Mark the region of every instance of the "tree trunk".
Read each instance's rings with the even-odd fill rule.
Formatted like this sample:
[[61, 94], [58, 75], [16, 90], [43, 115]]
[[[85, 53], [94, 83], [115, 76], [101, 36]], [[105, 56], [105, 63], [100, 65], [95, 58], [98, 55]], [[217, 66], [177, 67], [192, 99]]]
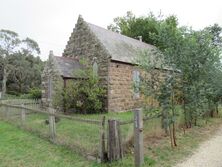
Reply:
[[184, 123], [187, 129], [188, 129], [189, 125], [188, 127], [187, 113], [185, 102], [185, 97], [183, 100], [183, 104], [184, 118]]
[[[177, 146], [176, 141], [176, 137], [175, 124], [175, 118], [173, 121], [173, 132], [172, 133], [174, 134], [172, 134], [174, 146]], [[172, 92], [172, 102], [171, 100], [172, 105], [171, 103], [172, 109], [172, 113], [174, 119], [175, 116], [175, 108], [174, 101], [175, 103], [174, 96], [174, 89]]]
[[210, 112], [210, 117], [213, 118], [214, 116], [214, 111], [211, 107]]
[[196, 115], [194, 121], [194, 126], [197, 126], [197, 120]]
[[23, 83], [19, 82], [19, 93], [22, 93], [22, 84]]
[[171, 148], [174, 148], [173, 139], [172, 134], [171, 125], [169, 123], [169, 132], [170, 136], [169, 134], [171, 143]]
[[216, 108], [216, 112], [217, 116], [219, 116], [219, 112], [218, 103], [217, 101], [215, 108]]
[[164, 129], [166, 137], [167, 136], [169, 135], [168, 127], [168, 123], [165, 121], [168, 121], [168, 118], [167, 113], [165, 109], [163, 109], [162, 112], [162, 117], [161, 122], [163, 130]]
[[177, 146], [176, 139], [176, 134], [175, 123], [173, 123], [173, 140], [174, 146]]

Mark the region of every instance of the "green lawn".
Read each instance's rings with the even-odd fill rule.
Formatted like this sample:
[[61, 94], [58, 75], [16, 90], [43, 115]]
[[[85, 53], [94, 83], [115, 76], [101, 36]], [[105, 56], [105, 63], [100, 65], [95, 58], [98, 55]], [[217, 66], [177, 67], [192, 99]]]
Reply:
[[[69, 149], [65, 147], [52, 144], [47, 140], [39, 138], [38, 135], [20, 129], [13, 125], [14, 124], [20, 125], [20, 115], [16, 115], [11, 111], [11, 120], [12, 124], [0, 122], [0, 167], [18, 167], [37, 166], [41, 167], [48, 166], [65, 166], [63, 167], [73, 166], [78, 167], [83, 166], [96, 167], [100, 166], [105, 167], [129, 167], [134, 166], [133, 155], [133, 147], [125, 157], [123, 160], [109, 164], [99, 164], [95, 162], [87, 160], [75, 152], [78, 152], [77, 147], [86, 149], [87, 153], [99, 152], [98, 151], [100, 131], [100, 126], [83, 123], [66, 119], [62, 119], [56, 124], [57, 140], [64, 142], [67, 145], [72, 145], [75, 151], [73, 152]], [[166, 167], [171, 166], [184, 157], [192, 153], [193, 149], [198, 146], [198, 144], [212, 134], [212, 133], [221, 123], [221, 118], [217, 118], [209, 119], [207, 126], [204, 121], [199, 121], [197, 127], [187, 130], [186, 134], [178, 127], [177, 131], [178, 147], [171, 150], [169, 137], [163, 137], [163, 131], [160, 126], [160, 118], [155, 119], [144, 122], [144, 136], [145, 166]], [[45, 120], [48, 119], [48, 115], [37, 113], [27, 114], [25, 127], [31, 127], [33, 131], [37, 131], [43, 134], [48, 134], [49, 127], [45, 124]], [[117, 118], [122, 121], [126, 120], [130, 120], [134, 117], [132, 112], [127, 112], [125, 113], [110, 113], [101, 115], [96, 114], [92, 115], [74, 115], [82, 118], [93, 119], [101, 119], [103, 115], [107, 118]], [[121, 126], [121, 132], [125, 140], [133, 131], [133, 124], [128, 124]], [[21, 111], [14, 111], [15, 113], [19, 113]]]
[[[69, 147], [76, 151], [81, 153], [85, 155], [89, 155], [98, 156], [99, 147], [100, 141], [100, 135], [101, 127], [99, 123], [99, 125], [82, 122], [71, 120], [65, 118], [61, 118], [59, 122], [56, 125], [56, 142]], [[48, 138], [49, 136], [49, 125], [45, 124], [45, 122], [48, 118], [48, 114], [36, 113], [33, 112], [26, 115], [26, 120], [24, 126], [22, 127], [43, 137]], [[70, 116], [77, 117], [84, 119], [89, 119], [102, 120], [103, 116], [105, 116], [106, 120], [115, 118], [123, 121], [126, 120], [133, 120], [133, 112], [126, 112], [124, 113], [117, 113], [95, 114], [86, 115], [74, 114]], [[21, 125], [21, 119], [20, 112], [21, 114], [21, 109], [14, 108], [10, 108], [8, 114], [8, 121], [15, 125]], [[121, 127], [123, 137], [124, 136], [128, 136], [128, 134], [132, 134], [133, 128], [133, 124], [129, 125], [125, 125]], [[3, 118], [4, 116], [5, 118], [6, 110], [3, 106], [0, 110]]]
[[[10, 124], [0, 121], [0, 167], [67, 167], [130, 167], [134, 166], [133, 160], [133, 156], [129, 154], [121, 161], [116, 162], [109, 164], [102, 164], [102, 165], [92, 161], [88, 161], [84, 158], [66, 148], [61, 146], [55, 145], [33, 134], [20, 129]], [[208, 125], [199, 127], [195, 127], [187, 131], [185, 135], [182, 132], [177, 135], [178, 139], [178, 147], [172, 150], [170, 147], [169, 140], [167, 137], [160, 139], [157, 138], [153, 144], [147, 143], [145, 146], [145, 163], [144, 167], [152, 166], [155, 167], [170, 167], [178, 161], [191, 154], [194, 149], [199, 145], [200, 141], [206, 140], [210, 136], [212, 135], [216, 128], [218, 128], [221, 123], [221, 118], [217, 118], [209, 121]]]
[[63, 147], [55, 145], [28, 132], [19, 129], [14, 126], [0, 121], [0, 167], [78, 167], [93, 166], [94, 163], [90, 162], [90, 163], [83, 158]]

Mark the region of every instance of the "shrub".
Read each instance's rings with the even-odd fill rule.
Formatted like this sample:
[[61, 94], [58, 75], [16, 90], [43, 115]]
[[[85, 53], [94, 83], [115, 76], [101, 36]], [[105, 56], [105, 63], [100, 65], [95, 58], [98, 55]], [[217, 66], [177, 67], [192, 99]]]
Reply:
[[39, 88], [34, 88], [30, 89], [29, 93], [31, 97], [31, 98], [36, 99], [40, 99], [41, 97], [41, 89]]
[[[53, 99], [55, 105], [56, 102], [57, 103], [57, 107], [64, 107], [65, 110], [71, 110], [80, 113], [87, 114], [98, 113], [103, 112], [103, 99], [105, 92], [104, 88], [99, 84], [99, 80], [98, 76], [94, 75], [93, 72], [92, 68], [89, 68], [84, 70], [80, 70], [77, 75], [79, 76], [77, 77], [82, 79], [71, 80], [67, 83], [67, 87], [60, 92], [57, 92], [57, 94], [55, 97], [58, 99]], [[57, 98], [60, 97], [60, 99]]]

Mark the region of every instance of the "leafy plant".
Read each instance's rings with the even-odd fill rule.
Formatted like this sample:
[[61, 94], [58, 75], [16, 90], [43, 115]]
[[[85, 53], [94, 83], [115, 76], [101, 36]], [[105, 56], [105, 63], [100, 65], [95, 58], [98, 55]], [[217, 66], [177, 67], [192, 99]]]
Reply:
[[68, 81], [67, 84], [66, 88], [59, 92], [60, 96], [56, 96], [61, 98], [55, 101], [60, 102], [60, 106], [63, 106], [65, 111], [70, 110], [76, 112], [85, 114], [89, 114], [103, 112], [105, 90], [99, 81], [99, 77], [95, 75], [94, 76], [93, 69], [88, 66], [83, 70], [79, 70], [76, 74], [76, 75], [78, 79]]
[[31, 89], [30, 89], [29, 93], [31, 97], [31, 98], [36, 99], [40, 99], [42, 94], [41, 93], [41, 89], [39, 88], [33, 88]]

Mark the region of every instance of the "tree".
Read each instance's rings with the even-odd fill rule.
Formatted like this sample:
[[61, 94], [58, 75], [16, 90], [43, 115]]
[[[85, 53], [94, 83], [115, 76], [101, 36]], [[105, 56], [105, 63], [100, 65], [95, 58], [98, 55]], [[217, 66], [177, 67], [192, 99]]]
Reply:
[[8, 62], [8, 56], [16, 52], [16, 48], [20, 43], [20, 41], [18, 37], [18, 34], [12, 31], [8, 30], [0, 30], [0, 56], [2, 60], [0, 65], [3, 77], [2, 86], [2, 96], [4, 96], [6, 92], [6, 84], [8, 77], [8, 76], [12, 69], [12, 67]]
[[[144, 37], [144, 42], [155, 45], [158, 51], [151, 54], [141, 54], [142, 58], [137, 62], [139, 67], [149, 74], [148, 77], [141, 77], [141, 91], [146, 96], [152, 95], [158, 100], [162, 110], [164, 128], [166, 132], [168, 126], [171, 133], [171, 124], [172, 126], [171, 143], [176, 147], [175, 124], [177, 113], [175, 106], [179, 101], [182, 102], [182, 108], [184, 115], [185, 126], [189, 128], [197, 124], [198, 119], [214, 115], [215, 111], [217, 112], [218, 103], [221, 99], [221, 92], [222, 74], [220, 58], [222, 42], [221, 37], [222, 28], [217, 24], [205, 28], [199, 31], [195, 31], [191, 28], [183, 27], [179, 27], [177, 18], [174, 16], [170, 16], [165, 18], [157, 16], [157, 17], [151, 14], [146, 17], [137, 17], [128, 11], [127, 16], [114, 18], [114, 24], [110, 25], [108, 28], [134, 38], [141, 35]], [[160, 82], [157, 76], [151, 79], [152, 74], [154, 67], [148, 57], [162, 55], [160, 61], [162, 65], [161, 68], [168, 68], [168, 72], [164, 80]], [[151, 82], [155, 82], [160, 88], [153, 89], [155, 84]]]
[[6, 92], [6, 82], [7, 84], [7, 89], [12, 92], [27, 93], [30, 88], [39, 87], [41, 80], [41, 72], [43, 68], [43, 63], [38, 56], [40, 53], [40, 49], [36, 41], [29, 38], [23, 40], [19, 39], [18, 34], [12, 31], [8, 30], [0, 30], [0, 60], [1, 58], [0, 67], [0, 73], [2, 76], [2, 86], [3, 96]]
[[208, 108], [211, 104], [212, 100], [210, 100], [208, 93], [213, 94], [211, 86], [207, 85], [209, 77], [214, 70], [218, 71], [220, 64], [220, 53], [218, 45], [215, 45], [214, 37], [214, 33], [212, 33], [208, 30], [197, 31], [193, 31], [192, 29], [183, 28], [179, 28], [169, 31], [168, 30], [173, 28], [168, 24], [163, 24], [158, 31], [158, 35], [154, 35], [153, 38], [159, 42], [157, 43], [162, 43], [161, 51], [164, 55], [164, 63], [169, 67], [180, 70], [181, 76], [181, 88], [183, 103], [183, 108], [185, 117], [186, 127], [191, 127], [193, 122], [196, 126], [197, 118], [204, 115], [206, 111], [199, 109], [204, 105], [206, 105], [206, 98], [208, 101]]
[[112, 31], [121, 33], [122, 34], [133, 38], [137, 38], [140, 36], [142, 36], [143, 41], [150, 44], [154, 45], [158, 47], [162, 45], [163, 44], [158, 42], [161, 42], [153, 38], [153, 35], [158, 35], [159, 31], [159, 29], [162, 25], [163, 24], [170, 25], [170, 29], [167, 30], [169, 31], [174, 30], [178, 25], [176, 16], [171, 16], [164, 18], [160, 13], [157, 17], [151, 12], [146, 16], [136, 17], [132, 12], [128, 11], [126, 15], [127, 16], [117, 17], [113, 19], [114, 23], [110, 24], [107, 28]]

